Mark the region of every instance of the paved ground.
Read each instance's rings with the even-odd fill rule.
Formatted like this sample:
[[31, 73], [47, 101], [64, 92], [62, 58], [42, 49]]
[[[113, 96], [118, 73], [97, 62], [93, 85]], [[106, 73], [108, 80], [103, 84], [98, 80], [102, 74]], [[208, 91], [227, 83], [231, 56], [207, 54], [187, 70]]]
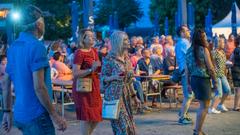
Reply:
[[[168, 103], [159, 111], [152, 112], [144, 115], [135, 115], [135, 119], [137, 128], [138, 135], [192, 135], [193, 124], [185, 126], [177, 124], [177, 114], [178, 108], [170, 109], [168, 107]], [[216, 115], [208, 115], [206, 120], [206, 124], [204, 126], [204, 130], [210, 135], [240, 135], [240, 112], [229, 111], [229, 112]], [[57, 132], [57, 135], [80, 135], [79, 130], [79, 123], [75, 119], [75, 113], [69, 110], [66, 113], [66, 117], [69, 122], [68, 125], [68, 129], [64, 133], [60, 132]], [[93, 135], [113, 135], [110, 124], [107, 120], [98, 125]], [[195, 121], [196, 110], [198, 103], [192, 103], [191, 107], [190, 114]], [[8, 135], [22, 135], [15, 127]], [[232, 108], [232, 102], [233, 102], [232, 98], [227, 101], [228, 108]]]

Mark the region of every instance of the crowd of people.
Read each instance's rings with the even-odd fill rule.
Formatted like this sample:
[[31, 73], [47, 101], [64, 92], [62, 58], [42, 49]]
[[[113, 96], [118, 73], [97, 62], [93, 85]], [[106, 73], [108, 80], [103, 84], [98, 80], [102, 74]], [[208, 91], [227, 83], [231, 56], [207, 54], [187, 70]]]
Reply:
[[[136, 104], [138, 113], [144, 113], [157, 107], [156, 101], [157, 97], [153, 96], [151, 106], [147, 105], [142, 86], [142, 82], [148, 81], [152, 90], [157, 91], [160, 84], [155, 80], [147, 80], [140, 76], [162, 75], [173, 75], [176, 68], [181, 75], [181, 81], [178, 85], [182, 85], [183, 97], [183, 102], [179, 114], [178, 122], [181, 124], [193, 124], [192, 118], [188, 114], [188, 110], [194, 97], [198, 100], [200, 104], [195, 124], [194, 135], [205, 135], [202, 129], [207, 113], [212, 114], [216, 114], [229, 111], [229, 107], [225, 106], [224, 102], [231, 93], [231, 83], [228, 77], [232, 77], [235, 96], [234, 101], [234, 111], [240, 111], [239, 105], [240, 87], [240, 35], [234, 36], [232, 33], [227, 40], [224, 36], [214, 36], [210, 41], [203, 30], [197, 29], [191, 32], [187, 26], [183, 25], [178, 28], [177, 33], [177, 38], [173, 38], [171, 35], [165, 36], [153, 36], [150, 42], [146, 41], [140, 36], [134, 36], [129, 39], [127, 33], [120, 31], [114, 31], [110, 37], [104, 39], [101, 43], [97, 43], [93, 30], [87, 29], [83, 29], [79, 31], [77, 42], [73, 42], [68, 45], [61, 40], [56, 40], [45, 46], [39, 39], [44, 35], [45, 25], [41, 10], [34, 6], [29, 6], [25, 8], [23, 24], [24, 28], [19, 37], [8, 49], [7, 57], [3, 52], [0, 58], [0, 74], [1, 84], [3, 88], [4, 104], [3, 127], [6, 131], [10, 131], [11, 127], [12, 110], [11, 93], [11, 81], [13, 84], [16, 97], [14, 109], [14, 120], [18, 128], [22, 131], [24, 135], [39, 134], [55, 134], [55, 130], [52, 122], [56, 124], [59, 130], [65, 130], [67, 127], [66, 121], [58, 115], [51, 102], [52, 88], [51, 80], [56, 79], [65, 81], [68, 80], [73, 80], [72, 91], [72, 96], [75, 104], [77, 119], [80, 120], [80, 131], [82, 135], [90, 135], [99, 122], [103, 121], [102, 114], [102, 109], [105, 105], [102, 100], [109, 102], [118, 101], [117, 105], [119, 109], [117, 118], [110, 120], [114, 135], [136, 135], [136, 126], [133, 119], [133, 105]], [[84, 81], [87, 77], [91, 84], [90, 92], [83, 92], [79, 91], [79, 80]], [[177, 85], [175, 82], [166, 82], [165, 86]], [[162, 90], [162, 98], [168, 98], [165, 90]], [[212, 97], [212, 90], [214, 90], [214, 96]], [[104, 96], [102, 99], [101, 92]]]

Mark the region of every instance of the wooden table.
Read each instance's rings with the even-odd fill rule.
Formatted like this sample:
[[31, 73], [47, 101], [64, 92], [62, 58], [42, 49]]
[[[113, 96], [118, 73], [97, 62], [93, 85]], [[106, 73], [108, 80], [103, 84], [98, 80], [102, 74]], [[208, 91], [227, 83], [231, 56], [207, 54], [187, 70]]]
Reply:
[[[52, 84], [55, 86], [60, 86], [60, 89], [56, 87], [53, 87], [53, 91], [56, 92], [60, 92], [61, 94], [61, 105], [62, 117], [64, 117], [64, 106], [66, 105], [70, 105], [74, 104], [73, 102], [65, 103], [64, 100], [64, 93], [72, 93], [72, 89], [70, 89], [69, 89], [65, 87], [69, 87], [71, 88], [73, 83], [73, 81], [71, 80], [66, 81], [62, 80], [54, 79], [53, 81], [52, 79]], [[57, 101], [56, 102], [57, 104]]]
[[146, 76], [134, 75], [135, 77], [142, 78], [151, 79], [161, 81], [166, 81], [170, 80], [170, 77], [172, 76], [168, 75], [154, 75]]

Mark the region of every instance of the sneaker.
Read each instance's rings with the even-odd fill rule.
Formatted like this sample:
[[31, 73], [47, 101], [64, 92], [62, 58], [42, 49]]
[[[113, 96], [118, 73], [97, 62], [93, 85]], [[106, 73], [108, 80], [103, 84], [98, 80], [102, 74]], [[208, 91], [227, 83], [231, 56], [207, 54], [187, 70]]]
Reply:
[[217, 108], [218, 110], [226, 112], [229, 110], [223, 105], [218, 105]]
[[220, 111], [219, 111], [214, 108], [211, 109], [210, 107], [208, 110], [209, 115], [210, 114], [220, 114], [222, 112]]
[[[189, 114], [190, 113], [186, 113], [186, 117], [185, 118], [190, 121], [192, 121], [192, 119]], [[179, 111], [178, 116], [181, 117], [181, 111]]]
[[179, 118], [178, 123], [185, 125], [189, 124], [193, 124], [193, 122], [192, 121], [187, 119], [188, 118]]
[[147, 106], [145, 106], [144, 105], [143, 110], [149, 111], [153, 111], [151, 110], [153, 109]]

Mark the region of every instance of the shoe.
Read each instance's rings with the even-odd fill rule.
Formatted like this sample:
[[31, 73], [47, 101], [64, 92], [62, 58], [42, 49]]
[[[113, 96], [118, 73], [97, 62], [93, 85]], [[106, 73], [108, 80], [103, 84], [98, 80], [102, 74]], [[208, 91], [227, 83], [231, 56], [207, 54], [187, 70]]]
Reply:
[[156, 103], [152, 103], [152, 107], [151, 105], [152, 108], [157, 108], [157, 104]]
[[178, 121], [178, 123], [185, 125], [189, 124], [193, 124], [193, 122], [192, 121], [187, 119], [188, 118], [180, 118]]
[[218, 110], [226, 112], [229, 111], [224, 105], [218, 105], [217, 108]]
[[[192, 121], [192, 119], [189, 114], [190, 113], [186, 113], [186, 117], [185, 118], [190, 121]], [[181, 111], [179, 111], [178, 116], [181, 117]]]
[[193, 130], [193, 135], [208, 135], [202, 131], [198, 132], [195, 130]]
[[220, 114], [222, 112], [220, 111], [219, 111], [214, 108], [211, 109], [210, 107], [208, 110], [209, 115], [210, 114]]
[[145, 106], [144, 105], [143, 110], [149, 111], [153, 111], [151, 110], [153, 109], [147, 106]]
[[240, 108], [233, 108], [233, 112], [234, 111], [240, 112]]

